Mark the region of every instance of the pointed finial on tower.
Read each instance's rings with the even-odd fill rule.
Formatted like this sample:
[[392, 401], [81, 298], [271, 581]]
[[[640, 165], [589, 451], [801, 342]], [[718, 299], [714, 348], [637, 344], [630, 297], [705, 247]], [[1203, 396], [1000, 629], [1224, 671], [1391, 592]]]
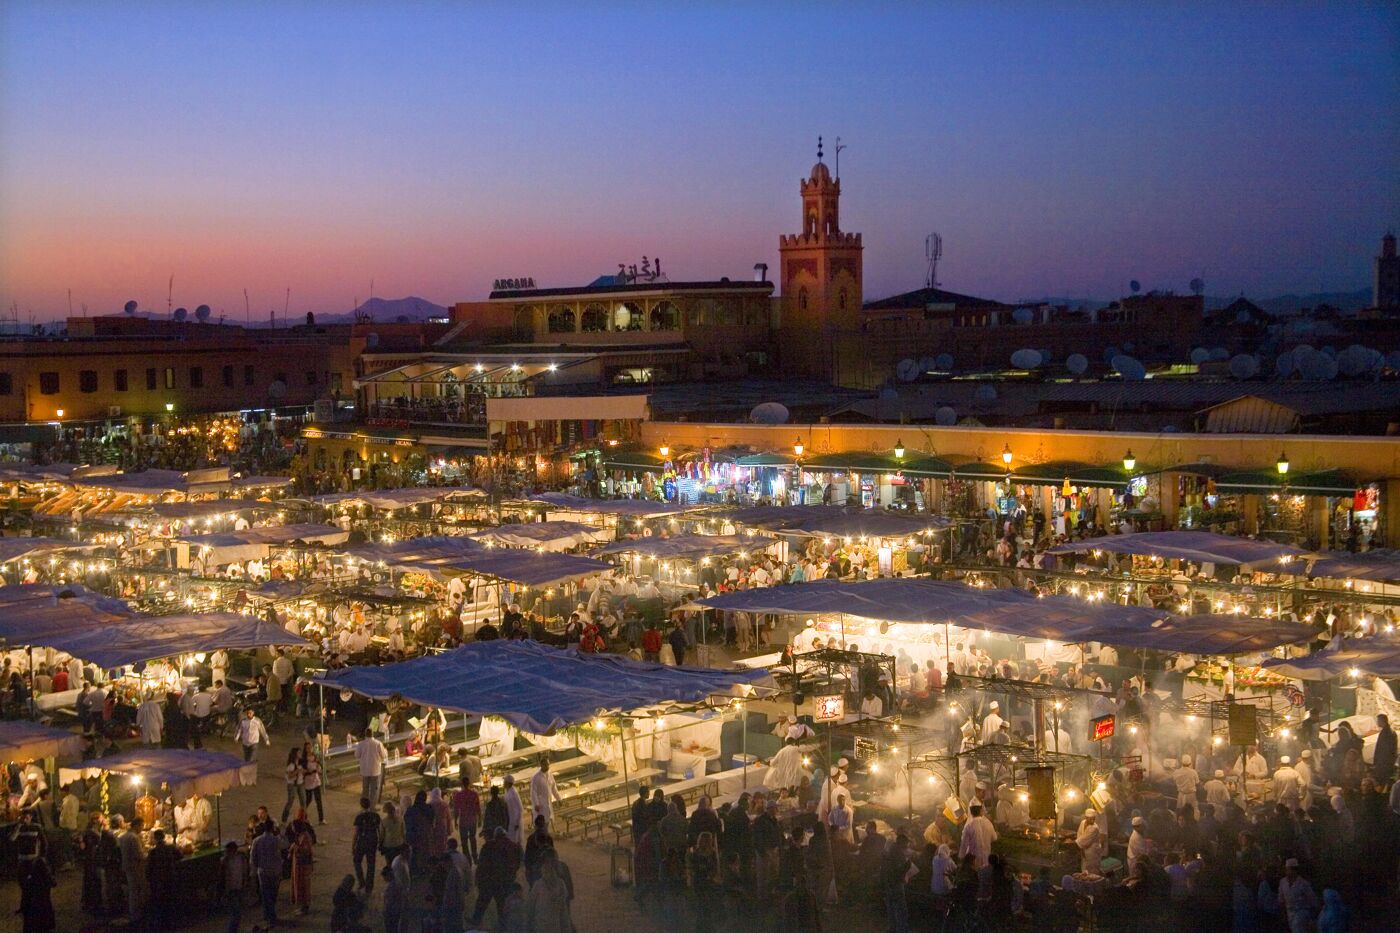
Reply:
[[818, 151], [817, 156], [819, 164], [823, 159], [823, 152], [822, 137], [823, 136], [819, 135], [818, 140]]

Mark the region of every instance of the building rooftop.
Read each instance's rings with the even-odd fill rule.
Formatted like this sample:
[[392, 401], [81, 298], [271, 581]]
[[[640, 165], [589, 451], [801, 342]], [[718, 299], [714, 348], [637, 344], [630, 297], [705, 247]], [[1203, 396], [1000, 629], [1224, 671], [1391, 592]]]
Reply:
[[882, 299], [865, 303], [863, 309], [868, 311], [879, 310], [892, 310], [927, 307], [928, 305], [949, 304], [967, 306], [986, 306], [1007, 307], [1011, 306], [998, 301], [946, 291], [938, 288], [924, 288], [899, 294]]
[[685, 291], [727, 291], [738, 290], [771, 292], [775, 284], [770, 281], [734, 280], [726, 278], [709, 281], [655, 281], [618, 284], [615, 276], [603, 276], [588, 285], [580, 286], [527, 289], [495, 290], [488, 295], [489, 300], [513, 300], [567, 296], [608, 295], [638, 293], [659, 293]]

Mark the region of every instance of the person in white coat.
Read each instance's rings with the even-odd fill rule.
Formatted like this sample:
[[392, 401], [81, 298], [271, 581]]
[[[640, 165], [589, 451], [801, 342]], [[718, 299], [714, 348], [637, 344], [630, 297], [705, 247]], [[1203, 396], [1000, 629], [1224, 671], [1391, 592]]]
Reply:
[[136, 718], [136, 723], [140, 731], [143, 744], [151, 746], [159, 746], [162, 740], [163, 716], [160, 706], [148, 692], [138, 708]]
[[992, 848], [992, 843], [999, 837], [990, 819], [983, 815], [983, 807], [979, 804], [974, 804], [970, 809], [970, 817], [962, 830], [958, 856], [960, 861], [969, 854], [973, 856], [975, 866], [979, 869], [987, 867]]
[[1152, 842], [1145, 834], [1146, 822], [1140, 815], [1132, 818], [1132, 831], [1127, 842], [1127, 864], [1129, 876], [1132, 875], [1138, 861], [1149, 857], [1152, 853]]
[[1087, 874], [1102, 875], [1101, 862], [1107, 848], [1107, 840], [1103, 830], [1097, 820], [1097, 811], [1091, 808], [1085, 810], [1076, 835], [1076, 845], [1081, 851], [1081, 870]]
[[505, 774], [504, 783], [505, 790], [503, 796], [506, 802], [508, 819], [507, 834], [510, 839], [523, 847], [527, 841], [523, 816], [524, 808], [519, 794], [515, 787], [514, 774]]
[[1300, 806], [1304, 812], [1310, 812], [1313, 802], [1313, 771], [1311, 759], [1313, 752], [1309, 749], [1304, 749], [1301, 753], [1299, 761], [1294, 766], [1302, 782], [1303, 789]]
[[1303, 793], [1305, 786], [1299, 773], [1291, 765], [1291, 758], [1285, 755], [1280, 758], [1280, 765], [1274, 772], [1271, 791], [1274, 801], [1291, 809], [1297, 809], [1301, 804]]
[[1171, 774], [1177, 790], [1177, 808], [1190, 806], [1193, 810], [1197, 809], [1197, 788], [1199, 784], [1199, 775], [1192, 766], [1192, 759], [1190, 755], [1183, 755], [1179, 765]]
[[788, 739], [783, 746], [771, 759], [763, 780], [764, 786], [775, 790], [785, 788], [793, 789], [797, 787], [805, 773], [802, 750], [794, 740]]
[[1216, 807], [1218, 812], [1230, 802], [1230, 794], [1229, 789], [1225, 782], [1225, 772], [1221, 769], [1217, 769], [1210, 780], [1206, 781], [1203, 786], [1207, 803]]
[[982, 722], [981, 731], [981, 744], [989, 744], [1000, 731], [1002, 725], [1005, 721], [999, 714], [999, 701], [992, 701], [989, 706], [989, 712]]
[[544, 817], [547, 827], [552, 823], [552, 813], [553, 803], [562, 802], [555, 777], [550, 771], [550, 761], [546, 758], [541, 761], [540, 768], [532, 778], [530, 783], [531, 805], [536, 817]]

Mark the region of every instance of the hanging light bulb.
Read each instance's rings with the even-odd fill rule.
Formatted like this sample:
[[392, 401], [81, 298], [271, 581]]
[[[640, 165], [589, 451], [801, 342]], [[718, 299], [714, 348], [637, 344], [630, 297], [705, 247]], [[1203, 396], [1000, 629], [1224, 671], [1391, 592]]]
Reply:
[[1123, 461], [1123, 467], [1126, 472], [1130, 472], [1136, 467], [1136, 460], [1130, 448], [1125, 454]]

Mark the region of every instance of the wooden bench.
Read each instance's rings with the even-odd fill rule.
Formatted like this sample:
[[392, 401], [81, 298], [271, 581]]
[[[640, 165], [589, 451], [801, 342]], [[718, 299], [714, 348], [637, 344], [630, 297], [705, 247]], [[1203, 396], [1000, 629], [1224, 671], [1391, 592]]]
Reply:
[[[577, 826], [585, 829], [600, 819], [600, 814], [590, 809], [591, 805], [608, 800], [620, 800], [624, 803], [630, 803], [632, 787], [645, 787], [653, 778], [664, 773], [655, 768], [645, 768], [635, 772], [629, 772], [624, 782], [624, 776], [616, 772], [608, 772], [598, 779], [561, 790], [561, 803], [554, 816], [564, 822], [564, 835], [571, 835]], [[621, 797], [615, 796], [617, 791], [622, 791]]]

